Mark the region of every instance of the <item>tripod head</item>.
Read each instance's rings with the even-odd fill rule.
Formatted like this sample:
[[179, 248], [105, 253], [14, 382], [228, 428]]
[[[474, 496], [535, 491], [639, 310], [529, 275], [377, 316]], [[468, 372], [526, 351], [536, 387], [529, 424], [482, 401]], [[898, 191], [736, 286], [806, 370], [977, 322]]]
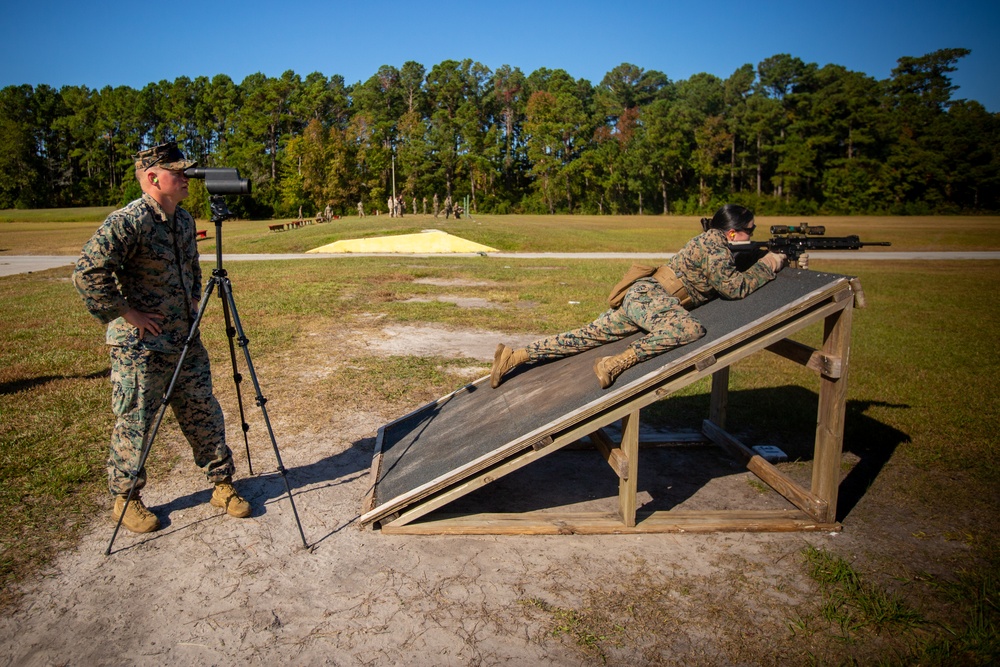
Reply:
[[234, 215], [229, 209], [222, 195], [211, 195], [210, 199], [211, 221], [218, 226], [225, 220], [230, 218]]

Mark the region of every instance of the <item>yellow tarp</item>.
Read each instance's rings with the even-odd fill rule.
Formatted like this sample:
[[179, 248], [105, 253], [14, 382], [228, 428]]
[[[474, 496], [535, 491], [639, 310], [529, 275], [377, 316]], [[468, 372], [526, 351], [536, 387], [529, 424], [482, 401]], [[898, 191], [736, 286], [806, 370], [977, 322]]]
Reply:
[[438, 230], [427, 230], [420, 233], [359, 239], [343, 240], [306, 251], [310, 253], [469, 253], [498, 252], [493, 248], [469, 241]]

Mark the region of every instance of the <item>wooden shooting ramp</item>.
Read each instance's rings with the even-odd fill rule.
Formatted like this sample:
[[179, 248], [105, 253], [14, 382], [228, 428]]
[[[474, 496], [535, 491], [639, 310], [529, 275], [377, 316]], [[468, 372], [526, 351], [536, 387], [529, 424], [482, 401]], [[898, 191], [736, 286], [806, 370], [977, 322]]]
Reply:
[[[632, 338], [552, 362], [523, 366], [507, 376], [501, 387], [491, 390], [487, 376], [380, 428], [360, 524], [379, 526], [384, 533], [437, 534], [529, 534], [837, 530], [836, 516], [853, 307], [864, 305], [859, 281], [850, 277], [788, 268], [773, 281], [741, 301], [712, 301], [695, 311], [707, 330], [706, 337], [628, 369], [608, 390], [601, 390], [591, 368], [598, 357], [622, 351]], [[704, 436], [746, 464], [747, 468], [788, 500], [789, 506], [780, 510], [636, 511], [640, 410], [711, 374], [712, 378], [710, 413], [701, 426]], [[725, 431], [730, 364], [765, 350], [808, 367], [821, 377], [811, 487], [804, 488]], [[435, 510], [588, 435], [618, 478], [618, 512], [565, 512], [544, 510], [516, 513], [481, 513], [450, 515]], [[788, 337], [819, 321], [824, 323], [822, 348], [816, 351]], [[615, 442], [601, 429], [621, 420], [621, 442]]]

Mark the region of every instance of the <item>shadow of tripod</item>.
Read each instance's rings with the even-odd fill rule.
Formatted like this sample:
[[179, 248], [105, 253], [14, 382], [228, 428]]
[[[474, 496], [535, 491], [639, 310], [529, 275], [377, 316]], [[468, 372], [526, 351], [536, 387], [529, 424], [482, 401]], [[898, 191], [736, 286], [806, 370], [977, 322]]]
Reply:
[[246, 364], [255, 392], [256, 404], [260, 407], [277, 463], [277, 470], [281, 475], [304, 547], [309, 547], [297, 511], [266, 408], [267, 399], [263, 396], [248, 348], [249, 339], [245, 335], [238, 313], [228, 275], [222, 264], [222, 222], [232, 216], [221, 194], [249, 194], [249, 183], [244, 179], [239, 179], [235, 169], [213, 169], [191, 168], [184, 173], [190, 178], [206, 178], [206, 187], [212, 195], [210, 199], [211, 219], [216, 229], [216, 267], [205, 287], [199, 308], [150, 431], [146, 435], [140, 457], [123, 507], [105, 553], [109, 556], [125, 515], [125, 510], [133, 497], [140, 472], [144, 466], [172, 395], [178, 377], [191, 344], [195, 338], [213, 290], [218, 286], [223, 309], [231, 361], [247, 455], [249, 474], [253, 474], [247, 434], [249, 427], [246, 421], [241, 388], [242, 377], [238, 371], [234, 337], [243, 351]]

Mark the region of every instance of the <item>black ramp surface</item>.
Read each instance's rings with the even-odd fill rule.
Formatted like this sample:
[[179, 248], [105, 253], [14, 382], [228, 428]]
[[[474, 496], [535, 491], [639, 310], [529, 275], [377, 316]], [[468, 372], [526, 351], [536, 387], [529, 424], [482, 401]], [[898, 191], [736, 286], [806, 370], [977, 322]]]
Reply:
[[687, 355], [712, 346], [729, 335], [759, 321], [779, 317], [781, 310], [813, 293], [821, 293], [847, 278], [838, 275], [787, 269], [773, 281], [741, 301], [714, 300], [692, 312], [708, 331], [702, 339], [641, 363], [622, 374], [611, 388], [602, 391], [591, 367], [598, 358], [623, 350], [635, 336], [571, 357], [545, 363], [526, 365], [509, 375], [498, 389], [491, 389], [487, 378], [381, 428], [381, 463], [376, 476], [373, 509], [435, 481], [446, 480], [451, 473], [514, 442], [588, 405], [614, 404], [616, 396], [629, 398], [629, 385]]

